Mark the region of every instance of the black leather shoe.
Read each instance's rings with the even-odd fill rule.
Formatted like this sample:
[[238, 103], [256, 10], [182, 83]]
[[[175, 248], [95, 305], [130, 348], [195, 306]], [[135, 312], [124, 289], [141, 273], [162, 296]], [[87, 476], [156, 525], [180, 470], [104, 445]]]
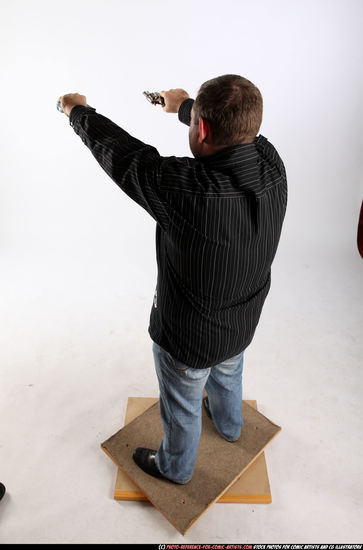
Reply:
[[150, 475], [157, 478], [165, 478], [158, 469], [155, 463], [155, 456], [157, 451], [141, 447], [137, 447], [133, 454], [133, 459], [138, 466], [145, 472]]
[[203, 400], [203, 404], [206, 412], [210, 419], [211, 418], [212, 418], [210, 410], [209, 405], [208, 397], [205, 397]]
[[157, 478], [161, 478], [177, 484], [185, 484], [189, 482], [191, 478], [186, 481], [175, 481], [168, 478], [163, 475], [158, 469], [155, 462], [155, 456], [157, 451], [141, 447], [135, 449], [133, 455], [133, 459], [138, 466], [146, 473], [152, 476]]
[[4, 485], [2, 485], [4, 484], [0, 482], [0, 500], [2, 499], [6, 491], [6, 489]]

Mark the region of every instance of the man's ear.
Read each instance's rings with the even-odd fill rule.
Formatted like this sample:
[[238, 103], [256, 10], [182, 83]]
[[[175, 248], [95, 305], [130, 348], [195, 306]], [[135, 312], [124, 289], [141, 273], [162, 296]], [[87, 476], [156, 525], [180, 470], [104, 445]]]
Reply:
[[200, 143], [205, 141], [209, 139], [210, 137], [210, 127], [209, 122], [201, 117], [199, 117], [199, 133], [198, 140]]

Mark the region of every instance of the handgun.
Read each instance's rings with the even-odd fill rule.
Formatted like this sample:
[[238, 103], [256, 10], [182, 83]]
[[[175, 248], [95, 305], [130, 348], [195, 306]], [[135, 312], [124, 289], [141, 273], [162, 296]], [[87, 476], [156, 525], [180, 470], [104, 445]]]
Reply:
[[164, 98], [161, 96], [159, 92], [152, 92], [144, 91], [143, 93], [148, 100], [150, 102], [154, 105], [160, 104], [160, 105], [164, 106], [165, 104]]

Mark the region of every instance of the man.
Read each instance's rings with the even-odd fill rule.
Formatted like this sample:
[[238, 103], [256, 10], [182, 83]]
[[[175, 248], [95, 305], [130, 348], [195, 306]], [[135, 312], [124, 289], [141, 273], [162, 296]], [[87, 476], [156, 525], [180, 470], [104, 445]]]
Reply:
[[[224, 75], [205, 82], [201, 87], [194, 102], [182, 88], [162, 92], [165, 113], [178, 113], [179, 120], [189, 126], [189, 142], [193, 157], [162, 157], [155, 148], [138, 140], [87, 105], [85, 95], [68, 94], [59, 98], [64, 111], [70, 118], [70, 124], [106, 172], [121, 189], [147, 211], [156, 221], [157, 283], [150, 318], [149, 333], [153, 341], [153, 353], [160, 391], [159, 403], [164, 435], [158, 450], [138, 447], [132, 456], [139, 467], [152, 476], [165, 478], [175, 483], [186, 484], [193, 475], [201, 430], [201, 410], [202, 402], [220, 435], [232, 443], [240, 437], [243, 424], [242, 411], [242, 376], [244, 351], [252, 340], [271, 281], [271, 265], [277, 249], [287, 203], [287, 185], [284, 165], [273, 145], [262, 135], [257, 136], [262, 120], [262, 97], [257, 87], [248, 80], [238, 75]], [[204, 388], [208, 396], [203, 400]]]

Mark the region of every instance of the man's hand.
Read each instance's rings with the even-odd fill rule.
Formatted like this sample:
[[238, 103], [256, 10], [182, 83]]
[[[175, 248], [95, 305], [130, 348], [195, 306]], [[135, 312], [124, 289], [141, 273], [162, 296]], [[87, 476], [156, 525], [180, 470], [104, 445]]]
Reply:
[[62, 108], [64, 113], [69, 117], [72, 109], [75, 105], [82, 105], [86, 106], [87, 105], [86, 96], [78, 94], [79, 93], [70, 93], [72, 94], [67, 94], [60, 97], [59, 97], [58, 101], [60, 101]]
[[172, 113], [177, 113], [181, 104], [184, 100], [189, 98], [189, 94], [184, 90], [179, 88], [180, 89], [171, 89], [168, 91], [161, 91], [160, 94], [164, 99], [165, 105], [162, 107], [165, 112]]

